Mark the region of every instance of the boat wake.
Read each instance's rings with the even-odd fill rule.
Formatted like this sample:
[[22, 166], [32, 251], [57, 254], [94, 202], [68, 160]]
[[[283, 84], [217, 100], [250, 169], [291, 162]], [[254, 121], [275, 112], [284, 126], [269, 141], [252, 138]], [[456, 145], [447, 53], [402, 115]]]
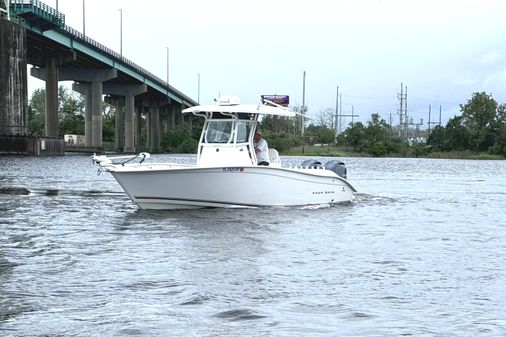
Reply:
[[111, 196], [116, 197], [121, 196], [125, 196], [125, 193], [120, 191], [94, 190], [67, 190], [48, 188], [29, 189], [25, 187], [11, 186], [13, 187], [4, 187], [0, 188], [0, 194], [10, 195], [31, 196], [62, 196], [60, 195], [69, 196], [93, 197], [102, 196]]

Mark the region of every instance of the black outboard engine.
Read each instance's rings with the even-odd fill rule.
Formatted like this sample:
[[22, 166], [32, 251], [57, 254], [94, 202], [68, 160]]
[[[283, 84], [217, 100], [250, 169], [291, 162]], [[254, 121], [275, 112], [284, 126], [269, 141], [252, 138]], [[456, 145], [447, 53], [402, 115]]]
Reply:
[[340, 176], [345, 179], [347, 178], [347, 170], [345, 166], [345, 163], [339, 160], [331, 160], [324, 164], [325, 169], [330, 170], [334, 172]]
[[316, 168], [321, 168], [323, 169], [322, 163], [320, 161], [313, 159], [308, 159], [310, 160], [305, 160], [301, 165], [301, 167]]

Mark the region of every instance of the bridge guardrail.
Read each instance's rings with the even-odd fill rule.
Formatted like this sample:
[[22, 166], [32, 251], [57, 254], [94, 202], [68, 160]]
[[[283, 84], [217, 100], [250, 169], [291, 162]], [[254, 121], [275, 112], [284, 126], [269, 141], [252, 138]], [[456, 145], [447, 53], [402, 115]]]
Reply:
[[[72, 36], [89, 45], [105, 53], [114, 58], [138, 72], [145, 78], [148, 78], [152, 80], [162, 87], [167, 87], [167, 90], [177, 94], [186, 101], [194, 103], [193, 100], [157, 76], [116, 52], [109, 48], [92, 39], [75, 29], [65, 24], [59, 27], [59, 28]], [[11, 5], [29, 6], [33, 6], [46, 13], [50, 13], [56, 17], [61, 18], [65, 23], [65, 15], [57, 11], [51, 7], [38, 0], [10, 0]]]

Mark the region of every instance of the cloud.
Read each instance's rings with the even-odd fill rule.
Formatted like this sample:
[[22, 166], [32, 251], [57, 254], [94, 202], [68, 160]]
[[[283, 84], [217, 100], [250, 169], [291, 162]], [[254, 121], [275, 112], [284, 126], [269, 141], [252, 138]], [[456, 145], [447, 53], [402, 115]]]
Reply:
[[491, 51], [481, 56], [478, 61], [478, 64], [487, 65], [493, 65], [502, 62], [506, 59], [506, 55], [503, 54], [496, 51]]

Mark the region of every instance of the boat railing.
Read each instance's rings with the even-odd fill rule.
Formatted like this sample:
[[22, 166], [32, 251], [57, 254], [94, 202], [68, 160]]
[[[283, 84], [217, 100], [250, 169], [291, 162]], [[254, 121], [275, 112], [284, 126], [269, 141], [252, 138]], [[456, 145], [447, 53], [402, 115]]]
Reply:
[[107, 155], [98, 155], [94, 154], [91, 158], [94, 163], [99, 166], [103, 166], [112, 164], [113, 165], [121, 165], [123, 166], [136, 160], [139, 160], [139, 164], [143, 163], [145, 160], [150, 158], [150, 154], [146, 152], [142, 152], [135, 155], [123, 156], [119, 156], [107, 157]]

